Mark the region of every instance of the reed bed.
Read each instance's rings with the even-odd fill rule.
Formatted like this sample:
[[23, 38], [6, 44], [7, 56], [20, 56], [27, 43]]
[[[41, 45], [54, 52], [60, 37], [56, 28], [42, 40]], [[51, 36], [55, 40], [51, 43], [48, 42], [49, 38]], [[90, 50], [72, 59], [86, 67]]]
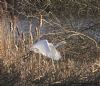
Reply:
[[[40, 31], [41, 27], [43, 24], [43, 17], [41, 14], [38, 18], [39, 20], [39, 24], [36, 28], [34, 33], [36, 33], [33, 36], [32, 31], [32, 24], [30, 20], [30, 23], [29, 32], [26, 33], [20, 32], [16, 22], [19, 22], [18, 17], [14, 16], [13, 17], [7, 16], [9, 14], [7, 14], [1, 9], [2, 11], [0, 19], [0, 75], [0, 86], [42, 86], [40, 85], [47, 86], [60, 85], [75, 86], [79, 84], [84, 84], [86, 83], [91, 85], [92, 84], [96, 86], [96, 85], [100, 85], [100, 80], [99, 82], [100, 76], [100, 54], [100, 49], [96, 41], [90, 37], [81, 33], [75, 31], [65, 30], [65, 28], [59, 28], [62, 30], [60, 31], [45, 34], [41, 34]], [[33, 52], [30, 52], [29, 49], [31, 46], [37, 39], [47, 39], [50, 43], [51, 41], [54, 45], [57, 43], [62, 41], [66, 41], [66, 44], [63, 45], [58, 47], [57, 49], [61, 52], [62, 58], [58, 61], [54, 61], [40, 54], [37, 54]]]

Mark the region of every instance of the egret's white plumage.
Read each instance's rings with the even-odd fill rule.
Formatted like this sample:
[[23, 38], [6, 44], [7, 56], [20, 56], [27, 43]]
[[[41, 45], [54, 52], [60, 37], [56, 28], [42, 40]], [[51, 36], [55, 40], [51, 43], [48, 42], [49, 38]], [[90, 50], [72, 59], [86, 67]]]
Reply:
[[49, 58], [53, 59], [54, 60], [59, 60], [61, 57], [60, 52], [56, 50], [55, 46], [51, 43], [50, 43], [46, 40], [39, 40], [38, 42], [33, 45], [30, 49], [30, 51], [34, 51], [35, 53], [39, 53], [43, 55], [48, 57]]

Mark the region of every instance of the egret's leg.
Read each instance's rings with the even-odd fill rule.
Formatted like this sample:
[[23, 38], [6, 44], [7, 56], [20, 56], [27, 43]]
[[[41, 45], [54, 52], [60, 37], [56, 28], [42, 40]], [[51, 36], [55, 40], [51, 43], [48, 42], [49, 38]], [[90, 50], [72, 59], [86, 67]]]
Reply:
[[39, 70], [38, 73], [39, 71], [39, 76], [41, 76], [40, 71], [41, 73], [40, 67], [41, 69], [41, 54], [39, 54], [39, 65], [38, 66]]
[[52, 58], [52, 63], [54, 71], [55, 73], [56, 71], [55, 64], [53, 59]]

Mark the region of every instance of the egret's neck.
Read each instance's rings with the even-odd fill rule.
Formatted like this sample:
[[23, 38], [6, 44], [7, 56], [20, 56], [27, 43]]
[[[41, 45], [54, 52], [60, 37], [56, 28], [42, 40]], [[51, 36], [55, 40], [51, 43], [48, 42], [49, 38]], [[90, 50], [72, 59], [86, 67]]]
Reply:
[[66, 44], [66, 42], [64, 41], [62, 41], [58, 43], [55, 45], [56, 48], [64, 44]]

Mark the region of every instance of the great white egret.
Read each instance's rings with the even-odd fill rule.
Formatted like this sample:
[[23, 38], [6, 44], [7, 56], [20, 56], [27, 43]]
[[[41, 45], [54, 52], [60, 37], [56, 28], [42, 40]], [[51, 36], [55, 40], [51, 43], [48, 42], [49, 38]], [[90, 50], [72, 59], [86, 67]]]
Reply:
[[51, 43], [48, 42], [48, 40], [41, 40], [37, 41], [35, 44], [34, 43], [30, 49], [30, 51], [34, 51], [35, 53], [39, 53], [43, 55], [48, 57], [49, 58], [53, 59], [54, 60], [58, 60], [62, 57], [61, 56], [60, 52], [56, 50], [56, 46], [57, 48], [59, 44], [60, 46], [62, 43], [66, 43], [65, 42], [61, 42], [59, 43], [55, 46]]

